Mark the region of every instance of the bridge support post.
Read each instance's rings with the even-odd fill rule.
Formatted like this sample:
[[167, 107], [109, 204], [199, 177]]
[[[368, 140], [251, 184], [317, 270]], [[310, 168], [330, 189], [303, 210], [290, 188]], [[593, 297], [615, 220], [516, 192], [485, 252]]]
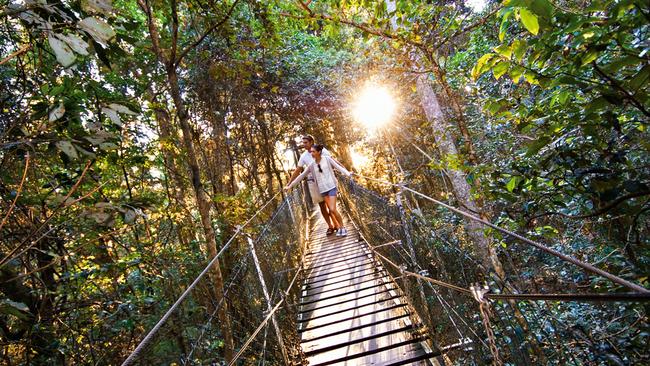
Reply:
[[[261, 268], [258, 258], [256, 254], [254, 243], [252, 238], [248, 237], [247, 239], [249, 247], [255, 266], [262, 288], [265, 299], [267, 303], [267, 311], [271, 312], [273, 308], [273, 304], [271, 303], [271, 299], [265, 282]], [[271, 319], [282, 354], [285, 365], [290, 365], [289, 360], [280, 329], [275, 315], [272, 315]]]

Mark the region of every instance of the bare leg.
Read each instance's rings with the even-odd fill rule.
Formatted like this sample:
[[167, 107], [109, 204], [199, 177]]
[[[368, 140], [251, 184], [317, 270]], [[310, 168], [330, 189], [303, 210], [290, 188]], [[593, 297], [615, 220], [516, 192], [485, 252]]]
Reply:
[[343, 226], [343, 220], [340, 214], [337, 210], [336, 205], [336, 196], [325, 196], [325, 201], [327, 204], [328, 209], [329, 207], [330, 215], [337, 221], [337, 225], [336, 228], [342, 228]]
[[334, 221], [332, 216], [329, 211], [329, 210], [325, 201], [321, 201], [323, 202], [319, 202], [319, 206], [321, 213], [329, 228], [336, 228], [337, 223]]

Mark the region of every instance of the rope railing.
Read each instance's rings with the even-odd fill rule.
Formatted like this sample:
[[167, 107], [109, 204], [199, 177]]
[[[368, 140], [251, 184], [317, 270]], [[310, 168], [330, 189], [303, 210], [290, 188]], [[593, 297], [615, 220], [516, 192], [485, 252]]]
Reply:
[[[252, 342], [257, 336], [263, 327], [267, 325], [269, 321], [275, 314], [280, 308], [283, 303], [285, 303], [286, 297], [283, 296], [279, 302], [271, 309], [267, 315], [251, 335], [244, 343], [241, 348], [238, 352], [229, 363], [228, 366], [233, 366], [241, 356], [248, 348]], [[299, 276], [303, 272], [301, 267], [296, 273], [293, 278], [289, 286], [284, 292], [284, 294], [288, 294], [292, 290], [295, 283]]]
[[[264, 349], [263, 357], [271, 362], [286, 363], [288, 354], [293, 360], [300, 356], [295, 319], [284, 307], [274, 307], [271, 314], [265, 304], [281, 296], [280, 305], [288, 296], [295, 302], [299, 294], [286, 284], [300, 275], [300, 256], [309, 209], [304, 207], [303, 198], [304, 191], [297, 189], [279, 202], [280, 191], [274, 194], [267, 200], [242, 224], [237, 226], [234, 232], [216, 254], [174, 301], [128, 356], [122, 365], [143, 364], [163, 364], [178, 363], [190, 365], [210, 363], [227, 363], [232, 360], [259, 357], [258, 350]], [[222, 315], [219, 316], [219, 324], [213, 324], [217, 313], [227, 305], [226, 317], [232, 325], [230, 330], [237, 352], [236, 358], [226, 357], [225, 350]], [[209, 274], [212, 267], [218, 265], [220, 258], [228, 258], [222, 264], [223, 281], [225, 286], [223, 295], [214, 294]], [[255, 336], [264, 328], [268, 320], [259, 325], [258, 319], [270, 319], [271, 315], [277, 317], [278, 328], [268, 334], [274, 338], [273, 342], [255, 340]], [[169, 322], [171, 317], [184, 321], [180, 327]], [[209, 305], [212, 296], [219, 300]], [[200, 317], [203, 307], [207, 310], [204, 316]], [[278, 348], [284, 339], [286, 347]], [[265, 254], [258, 257], [255, 252]], [[288, 289], [283, 293], [279, 288]]]
[[354, 175], [390, 186], [401, 188], [429, 201], [433, 202], [440, 206], [444, 207], [469, 219], [479, 222], [484, 225], [531, 245], [543, 251], [580, 267], [590, 272], [606, 278], [613, 282], [642, 294], [650, 295], [650, 290], [626, 280], [620, 277], [598, 268], [588, 263], [579, 260], [548, 247], [540, 243], [527, 238], [509, 230], [503, 228], [479, 217], [456, 208], [429, 196], [420, 192], [410, 188], [403, 184], [397, 184], [382, 180], [357, 174]]
[[217, 254], [213, 257], [199, 274], [183, 292], [174, 303], [154, 326], [145, 336], [135, 349], [122, 364], [122, 366], [127, 366], [132, 364], [133, 362], [152, 339], [162, 326], [188, 295], [196, 286], [199, 282], [209, 271], [215, 264], [235, 239], [249, 223], [263, 211], [268, 205], [272, 203], [281, 192], [277, 192], [258, 209], [243, 225], [239, 226], [235, 232]]
[[[647, 292], [607, 293], [538, 293], [534, 291], [520, 292], [499, 277], [488, 277], [476, 260], [462, 248], [465, 228], [443, 211], [430, 211], [424, 206], [418, 206], [418, 212], [408, 214], [405, 221], [396, 205], [400, 202], [376, 198], [377, 193], [362, 186], [353, 180], [342, 179], [339, 185], [342, 201], [347, 211], [358, 225], [362, 240], [368, 243], [373, 255], [390, 270], [417, 313], [425, 320], [429, 319], [430, 339], [442, 350], [458, 364], [473, 364], [498, 363], [498, 359], [505, 364], [536, 364], [592, 362], [603, 354], [602, 348], [586, 345], [557, 316], [573, 316], [567, 311], [577, 306], [602, 315], [594, 329], [611, 326], [613, 319], [620, 319], [625, 313], [633, 326], [634, 316], [643, 317], [642, 307], [650, 298]], [[409, 249], [404, 238], [407, 229], [413, 238], [413, 248]], [[400, 188], [400, 185], [373, 178], [357, 175], [389, 186]], [[504, 264], [507, 273], [513, 273], [509, 259]], [[446, 346], [459, 343], [466, 345], [462, 349]], [[480, 284], [490, 280], [490, 291]], [[423, 288], [418, 281], [425, 283], [424, 296], [419, 295]], [[568, 347], [565, 340], [573, 341], [574, 346]], [[398, 241], [400, 245], [382, 245]], [[500, 252], [503, 257], [507, 253], [505, 249]], [[524, 284], [523, 288], [537, 287]], [[414, 248], [416, 256], [409, 254]], [[538, 260], [543, 260], [538, 256], [532, 256]], [[465, 353], [463, 349], [474, 349]], [[401, 186], [403, 191], [410, 191]]]

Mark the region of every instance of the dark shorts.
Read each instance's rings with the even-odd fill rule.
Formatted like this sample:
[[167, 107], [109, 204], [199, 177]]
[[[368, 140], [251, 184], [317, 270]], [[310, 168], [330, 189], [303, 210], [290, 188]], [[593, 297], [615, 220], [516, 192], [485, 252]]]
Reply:
[[337, 188], [336, 187], [330, 190], [325, 192], [321, 192], [321, 194], [323, 197], [330, 196], [336, 196], [337, 192]]

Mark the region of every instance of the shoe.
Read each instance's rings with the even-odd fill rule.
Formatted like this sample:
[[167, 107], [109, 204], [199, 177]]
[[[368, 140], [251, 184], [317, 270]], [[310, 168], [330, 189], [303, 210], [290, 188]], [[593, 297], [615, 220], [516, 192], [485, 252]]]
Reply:
[[336, 231], [336, 236], [339, 237], [341, 236], [342, 229], [338, 228], [340, 229], [335, 229]]
[[337, 231], [337, 236], [343, 237], [347, 236], [347, 232], [346, 228], [340, 228], [338, 232]]
[[328, 228], [326, 232], [327, 237], [328, 236], [334, 234], [336, 231], [336, 229], [332, 228]]

